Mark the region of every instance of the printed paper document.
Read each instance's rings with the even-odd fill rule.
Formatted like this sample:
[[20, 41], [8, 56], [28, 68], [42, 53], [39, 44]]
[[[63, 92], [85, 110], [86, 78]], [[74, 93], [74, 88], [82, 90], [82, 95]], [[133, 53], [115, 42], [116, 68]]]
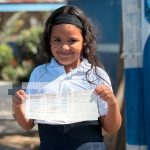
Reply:
[[28, 99], [26, 101], [26, 112], [25, 114], [27, 118], [39, 120], [43, 120], [55, 122], [56, 121], [57, 123], [60, 122], [63, 124], [68, 123], [72, 123], [76, 122], [93, 120], [97, 120], [98, 116], [97, 98], [93, 91], [94, 90], [84, 90], [86, 91], [75, 92], [71, 92], [63, 94], [56, 94], [52, 93], [42, 94], [36, 94], [28, 95]]

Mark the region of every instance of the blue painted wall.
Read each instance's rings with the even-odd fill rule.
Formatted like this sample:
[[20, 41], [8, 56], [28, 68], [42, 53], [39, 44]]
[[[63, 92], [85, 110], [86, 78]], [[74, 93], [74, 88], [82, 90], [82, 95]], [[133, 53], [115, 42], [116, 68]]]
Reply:
[[83, 1], [85, 0], [68, 0], [68, 4], [73, 4], [77, 6], [78, 6], [85, 11], [85, 12], [90, 18], [93, 22], [98, 28], [99, 30], [99, 35], [102, 37], [100, 38], [99, 36], [99, 41], [105, 43], [118, 43], [120, 40], [121, 21], [121, 0], [100, 0], [96, 1], [90, 0]]

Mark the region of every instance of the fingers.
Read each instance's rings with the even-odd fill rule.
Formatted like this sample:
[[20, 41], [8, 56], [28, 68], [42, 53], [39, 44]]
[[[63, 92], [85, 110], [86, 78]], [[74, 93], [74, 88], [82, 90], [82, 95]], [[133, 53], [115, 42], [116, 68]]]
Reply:
[[12, 100], [13, 107], [18, 108], [22, 106], [22, 105], [25, 101], [27, 97], [26, 93], [22, 90], [18, 90], [20, 91], [17, 91], [15, 95], [13, 97], [13, 102]]
[[101, 85], [97, 86], [95, 90], [96, 94], [100, 96], [100, 98], [107, 102], [107, 103], [112, 104], [115, 102], [115, 97], [112, 90], [107, 86], [105, 85]]
[[97, 86], [95, 90], [96, 94], [100, 96], [100, 97], [104, 97], [112, 93], [112, 90], [108, 87], [105, 85], [99, 85], [101, 86]]

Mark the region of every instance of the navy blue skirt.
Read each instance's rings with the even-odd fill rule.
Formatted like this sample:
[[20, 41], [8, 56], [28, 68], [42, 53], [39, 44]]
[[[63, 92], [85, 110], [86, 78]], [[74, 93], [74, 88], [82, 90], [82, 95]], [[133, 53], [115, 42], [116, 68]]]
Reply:
[[92, 124], [88, 122], [83, 122], [81, 123], [70, 124], [64, 125], [58, 125], [42, 124], [38, 124], [40, 141], [40, 150], [75, 150], [80, 146], [86, 143], [93, 142], [103, 142], [102, 129], [100, 124]]

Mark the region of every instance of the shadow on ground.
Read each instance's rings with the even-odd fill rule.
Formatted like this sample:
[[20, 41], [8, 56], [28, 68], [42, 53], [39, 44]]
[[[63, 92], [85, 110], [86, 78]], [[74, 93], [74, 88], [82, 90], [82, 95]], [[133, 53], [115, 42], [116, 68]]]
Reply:
[[26, 131], [21, 128], [16, 122], [15, 120], [11, 119], [0, 119], [0, 150], [38, 150], [39, 142], [40, 144], [39, 140], [37, 128], [34, 128], [30, 131]]

